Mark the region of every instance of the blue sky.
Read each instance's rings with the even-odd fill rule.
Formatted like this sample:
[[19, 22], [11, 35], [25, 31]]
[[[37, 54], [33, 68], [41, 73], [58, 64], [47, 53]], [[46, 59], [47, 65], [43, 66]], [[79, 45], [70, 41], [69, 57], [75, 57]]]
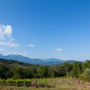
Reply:
[[0, 53], [7, 55], [8, 54], [19, 54], [24, 55], [29, 57], [38, 58], [53, 58], [66, 59], [83, 60], [90, 59], [90, 0], [0, 0]]

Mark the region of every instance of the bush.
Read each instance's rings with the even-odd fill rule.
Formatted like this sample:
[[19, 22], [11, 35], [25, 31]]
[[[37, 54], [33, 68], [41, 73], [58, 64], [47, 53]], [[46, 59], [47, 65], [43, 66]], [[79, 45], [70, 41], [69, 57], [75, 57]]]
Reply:
[[38, 87], [38, 80], [36, 79], [34, 79], [32, 83], [33, 85], [33, 87]]
[[47, 87], [47, 83], [46, 80], [41, 80], [39, 81], [40, 87]]
[[6, 84], [5, 80], [1, 79], [0, 80], [0, 85], [5, 85]]
[[19, 79], [15, 80], [11, 79], [4, 80], [0, 79], [0, 85], [4, 85], [13, 86], [18, 86], [18, 87], [22, 86], [31, 87], [29, 86], [36, 87], [47, 87], [48, 86], [46, 80], [40, 79], [42, 80], [38, 79], [40, 80], [34, 79]]
[[29, 87], [30, 85], [31, 87], [32, 81], [33, 80], [28, 79], [26, 79], [25, 82], [25, 86]]
[[25, 84], [24, 85], [24, 80], [22, 80], [18, 79], [17, 81], [16, 79], [16, 86], [20, 87], [18, 86], [24, 86]]
[[90, 81], [90, 69], [87, 68], [84, 73], [83, 75], [86, 80], [89, 81]]
[[11, 86], [15, 86], [16, 84], [15, 80], [11, 79], [7, 79], [6, 82], [7, 85]]

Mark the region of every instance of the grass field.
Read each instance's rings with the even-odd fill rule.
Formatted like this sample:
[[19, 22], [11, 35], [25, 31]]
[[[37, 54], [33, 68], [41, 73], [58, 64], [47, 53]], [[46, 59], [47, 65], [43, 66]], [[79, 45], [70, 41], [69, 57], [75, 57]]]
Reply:
[[76, 89], [64, 88], [57, 88], [59, 89], [51, 88], [35, 88], [27, 87], [29, 88], [25, 87], [3, 87], [1, 88], [0, 89], [1, 90], [76, 90]]
[[90, 90], [90, 83], [88, 82], [83, 81], [81, 80], [77, 80], [73, 78], [64, 79], [60, 78], [54, 78], [56, 79], [49, 78], [51, 79], [46, 79], [47, 82], [50, 87], [46, 88], [42, 88], [38, 87], [40, 88], [28, 87], [21, 87], [7, 86], [0, 86], [0, 90]]

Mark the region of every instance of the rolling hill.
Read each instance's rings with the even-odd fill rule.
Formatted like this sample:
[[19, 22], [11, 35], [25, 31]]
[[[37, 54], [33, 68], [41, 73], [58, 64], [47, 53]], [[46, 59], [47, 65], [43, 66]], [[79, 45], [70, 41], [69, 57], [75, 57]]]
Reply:
[[8, 60], [12, 60], [21, 62], [29, 64], [42, 65], [59, 65], [60, 63], [60, 65], [65, 63], [66, 62], [71, 63], [76, 61], [74, 60], [66, 60], [68, 61], [58, 59], [56, 58], [45, 59], [31, 58], [25, 56], [19, 55], [10, 55], [4, 56], [0, 54], [0, 58]]

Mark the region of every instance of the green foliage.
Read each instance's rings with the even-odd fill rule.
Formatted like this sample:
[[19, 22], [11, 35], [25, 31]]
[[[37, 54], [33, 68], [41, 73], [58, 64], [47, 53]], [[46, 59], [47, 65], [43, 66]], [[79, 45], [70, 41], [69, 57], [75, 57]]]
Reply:
[[9, 68], [3, 65], [0, 65], [0, 78], [5, 79], [8, 77], [10, 77], [9, 72], [10, 74], [10, 72]]
[[5, 80], [1, 79], [0, 80], [0, 85], [5, 85]]
[[39, 80], [40, 87], [47, 87], [47, 84], [46, 80]]
[[[1, 64], [0, 65], [0, 78], [2, 79], [6, 79], [10, 78], [15, 79], [27, 79], [38, 78], [36, 79], [41, 78], [45, 78], [52, 77], [50, 78], [59, 77], [68, 77], [68, 76], [77, 78], [81, 76], [80, 75], [84, 72], [85, 69], [86, 71], [86, 68], [90, 68], [90, 62], [88, 59], [87, 61], [83, 63], [79, 62], [75, 62], [71, 64], [68, 64], [67, 62], [63, 65], [47, 66], [36, 66], [38, 65], [34, 66], [36, 65], [31, 66], [30, 64], [30, 66], [26, 64], [18, 62], [18, 66], [17, 63], [17, 62], [12, 61], [8, 60], [10, 61], [7, 60], [7, 61], [0, 59]], [[14, 82], [12, 81], [8, 81], [7, 83]], [[28, 80], [27, 83], [29, 82]], [[20, 66], [21, 65], [23, 66]]]
[[11, 79], [7, 79], [6, 82], [7, 85], [11, 86], [15, 86], [16, 84], [15, 80]]
[[32, 85], [32, 80], [28, 79], [26, 79], [25, 82], [25, 86], [28, 87]]
[[67, 77], [70, 72], [70, 66], [66, 61], [64, 64], [65, 72], [65, 73]]
[[4, 85], [13, 86], [22, 87], [23, 86], [28, 87], [32, 87], [30, 86], [35, 87], [48, 87], [47, 82], [48, 81], [41, 79], [43, 80], [39, 79], [18, 79], [16, 80], [12, 79], [8, 79], [6, 80], [0, 79], [0, 84], [1, 86]]
[[90, 81], [90, 69], [87, 68], [84, 73], [83, 76], [87, 81]]
[[37, 85], [38, 81], [39, 80], [35, 79], [33, 81], [33, 85], [34, 87], [38, 87], [38, 83]]
[[18, 80], [16, 80], [16, 86], [21, 87], [19, 86], [24, 86], [25, 84], [24, 85], [24, 80], [20, 79]]
[[90, 68], [90, 60], [87, 60], [85, 63], [85, 67], [88, 68]]
[[38, 74], [40, 78], [48, 77], [48, 67], [46, 66], [40, 66], [38, 69]]
[[71, 74], [72, 77], [78, 78], [80, 73], [81, 73], [81, 64], [82, 63], [76, 62], [72, 64], [71, 65], [72, 69], [70, 74]]

